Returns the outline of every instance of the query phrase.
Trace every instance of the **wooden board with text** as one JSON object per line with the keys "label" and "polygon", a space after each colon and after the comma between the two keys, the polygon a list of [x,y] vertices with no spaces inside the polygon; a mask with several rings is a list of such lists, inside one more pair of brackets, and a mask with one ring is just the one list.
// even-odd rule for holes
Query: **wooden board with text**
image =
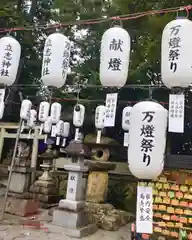
{"label": "wooden board with text", "polygon": [[188,239],[192,240],[192,172],[180,171],[167,171],[162,174],[157,181],[152,182],[148,183],[143,182],[139,185],[152,186],[153,188],[153,236],[148,236],[148,239],[179,239],[181,240]]}

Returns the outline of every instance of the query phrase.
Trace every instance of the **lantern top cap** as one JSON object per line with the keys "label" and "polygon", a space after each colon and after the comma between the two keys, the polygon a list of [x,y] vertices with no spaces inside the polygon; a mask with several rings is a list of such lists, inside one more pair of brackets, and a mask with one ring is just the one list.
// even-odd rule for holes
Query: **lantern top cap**
{"label": "lantern top cap", "polygon": [[160,103],[156,100],[151,98],[148,98],[141,101],[145,102],[145,101],[149,102]]}

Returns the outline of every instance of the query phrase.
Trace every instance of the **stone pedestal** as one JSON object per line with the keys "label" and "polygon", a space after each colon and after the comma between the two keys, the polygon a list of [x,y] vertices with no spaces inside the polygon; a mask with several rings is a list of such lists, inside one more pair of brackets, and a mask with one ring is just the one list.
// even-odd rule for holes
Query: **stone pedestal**
{"label": "stone pedestal", "polygon": [[[53,224],[61,226],[65,228],[65,231],[68,236],[73,237],[80,238],[94,233],[97,229],[95,224],[88,224],[88,215],[86,210],[85,212],[85,191],[86,187],[85,180],[83,177],[83,172],[87,172],[88,168],[84,166],[84,158],[81,156],[77,157],[76,155],[75,159],[77,160],[77,165],[64,165],[65,170],[69,171],[68,180],[66,199],[60,200],[59,205],[53,213]],[[78,151],[81,152],[83,151]]]}
{"label": "stone pedestal", "polygon": [[[30,181],[30,177],[32,170],[30,167],[20,166],[15,166],[12,171],[12,175],[10,184],[9,189],[10,192],[13,192],[23,194],[25,192],[29,191]],[[10,171],[10,167],[8,167],[8,171]]]}
{"label": "stone pedestal", "polygon": [[[9,190],[8,197],[6,205],[5,212],[20,216],[26,216],[30,214],[33,214],[37,212],[39,207],[39,202],[35,200],[32,199],[29,193],[30,181],[31,174],[33,169],[30,168],[30,162],[24,157],[17,157],[15,160],[15,165],[12,171],[12,175]],[[8,169],[10,172],[10,167]]]}
{"label": "stone pedestal", "polygon": [[132,216],[130,214],[123,211],[117,210],[110,204],[105,203],[107,199],[108,181],[108,171],[116,169],[116,165],[113,163],[101,161],[94,161],[88,160],[84,163],[88,166],[90,172],[88,177],[86,202],[86,210],[88,214],[90,224],[92,222],[96,223],[99,228],[109,231],[116,231],[121,227],[126,225],[130,221]]}
{"label": "stone pedestal", "polygon": [[51,177],[51,179],[50,180],[49,175],[46,176],[44,171],[44,176],[42,175],[30,188],[31,195],[34,199],[38,199],[40,203],[40,207],[46,209],[51,207],[56,206],[59,200],[59,196],[57,195],[58,191],[57,192],[56,184]]}
{"label": "stone pedestal", "polygon": [[31,195],[34,199],[38,199],[40,203],[40,207],[45,208],[49,208],[57,205],[59,200],[57,185],[56,183],[50,174],[50,172],[52,168],[52,162],[54,157],[52,151],[52,146],[50,145],[48,145],[48,147],[45,153],[40,156],[40,158],[43,158],[43,164],[39,166],[42,167],[42,168],[44,172],[43,173],[38,179],[30,188]]}

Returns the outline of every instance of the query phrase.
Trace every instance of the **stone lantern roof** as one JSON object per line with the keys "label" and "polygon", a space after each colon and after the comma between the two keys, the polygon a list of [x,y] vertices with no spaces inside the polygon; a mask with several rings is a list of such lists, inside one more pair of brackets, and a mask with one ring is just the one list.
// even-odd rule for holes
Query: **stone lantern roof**
{"label": "stone lantern roof", "polygon": [[90,156],[91,154],[90,150],[89,149],[89,148],[80,141],[75,141],[73,139],[65,149],[65,152],[69,155],[73,157],[74,156]]}

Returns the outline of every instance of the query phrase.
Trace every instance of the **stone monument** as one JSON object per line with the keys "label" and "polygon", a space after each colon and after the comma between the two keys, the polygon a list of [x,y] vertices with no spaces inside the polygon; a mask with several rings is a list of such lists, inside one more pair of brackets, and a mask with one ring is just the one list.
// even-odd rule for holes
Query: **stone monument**
{"label": "stone monument", "polygon": [[108,176],[108,172],[116,169],[116,164],[109,162],[109,160],[111,153],[110,149],[107,143],[110,143],[108,138],[107,138],[103,136],[101,138],[100,144],[92,144],[97,141],[96,140],[96,136],[94,136],[91,143],[91,141],[85,141],[86,143],[90,145],[92,154],[91,156],[92,160],[86,160],[85,165],[87,165],[89,170],[88,180],[87,187],[86,201],[96,203],[103,203],[105,202],[107,198],[108,182],[109,177]]}
{"label": "stone monument", "polygon": [[44,153],[39,156],[39,159],[43,159],[43,163],[39,166],[43,168],[43,173],[38,179],[30,188],[31,195],[32,195],[34,199],[38,199],[42,208],[49,208],[54,206],[58,204],[59,199],[57,185],[56,181],[54,180],[50,174],[51,169],[52,171],[53,164],[54,154],[52,150],[52,145],[48,143],[47,149]]}
{"label": "stone monument", "polygon": [[86,197],[86,209],[88,213],[90,223],[92,222],[96,223],[99,228],[110,231],[115,231],[126,224],[131,221],[132,216],[127,212],[115,209],[115,207],[107,202],[107,198],[108,184],[109,179],[108,172],[115,170],[116,164],[109,162],[109,159],[112,151],[109,147],[111,142],[114,144],[110,146],[117,144],[112,142],[109,141],[110,139],[103,136],[102,135],[100,144],[95,144],[96,140],[96,136],[94,136],[91,141],[86,141],[87,145],[88,143],[92,150],[92,160],[86,160],[84,165],[88,166],[89,172],[88,177]]}
{"label": "stone monument", "polygon": [[[36,213],[38,210],[39,205],[38,201],[33,200],[29,194],[30,180],[32,170],[30,166],[30,147],[25,142],[21,141],[20,141],[18,145],[17,154],[12,172],[11,180],[9,188],[8,199],[6,205],[5,212],[21,216],[27,216],[27,215]],[[10,170],[10,167],[7,169]]]}
{"label": "stone monument", "polygon": [[116,141],[110,138],[103,136],[101,138],[100,144],[96,144],[96,135],[87,135],[84,142],[87,145],[91,148],[91,159],[93,160],[86,160],[85,164],[88,166],[89,171],[87,189],[86,200],[90,202],[100,203],[104,203],[105,202],[107,197],[108,183],[108,178],[109,180],[108,173],[110,171],[115,170],[116,166],[114,163],[109,162],[109,159],[113,150],[115,146],[118,146]]}
{"label": "stone monument", "polygon": [[69,144],[65,150],[67,154],[72,157],[73,164],[64,166],[65,170],[69,171],[68,180],[66,199],[60,200],[59,205],[53,213],[53,224],[65,227],[65,231],[68,236],[79,238],[89,235],[94,233],[97,229],[95,224],[88,224],[88,215],[85,209],[85,191],[86,187],[85,180],[83,177],[83,173],[87,172],[88,168],[84,166],[84,156],[89,154],[89,149],[80,141],[73,141]]}

